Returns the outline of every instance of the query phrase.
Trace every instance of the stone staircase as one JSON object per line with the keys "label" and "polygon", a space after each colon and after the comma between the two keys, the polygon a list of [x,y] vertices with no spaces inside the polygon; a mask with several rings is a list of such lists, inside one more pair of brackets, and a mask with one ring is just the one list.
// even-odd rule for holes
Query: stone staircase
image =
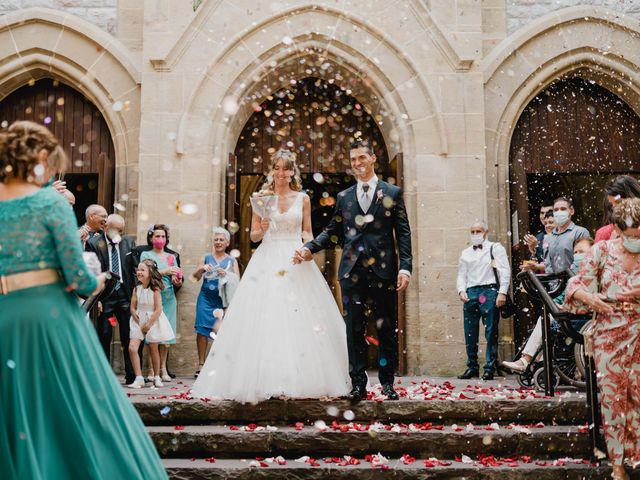
{"label": "stone staircase", "polygon": [[[383,401],[375,388],[369,400],[353,405],[345,400],[270,400],[254,405],[225,401],[189,400],[186,383],[155,391],[146,389],[130,396],[145,423],[171,477],[178,479],[410,479],[607,479],[610,471],[607,465],[596,466],[589,463],[587,415],[584,394],[566,391],[553,398],[545,398],[532,391],[517,390],[514,386],[495,382],[472,384],[419,379],[397,387],[403,398],[395,402]],[[640,478],[640,471],[631,478]]]}

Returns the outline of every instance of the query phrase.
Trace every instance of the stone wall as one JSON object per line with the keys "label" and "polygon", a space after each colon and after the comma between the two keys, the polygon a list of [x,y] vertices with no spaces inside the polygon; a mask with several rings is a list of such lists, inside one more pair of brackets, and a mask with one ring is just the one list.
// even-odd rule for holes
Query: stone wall
{"label": "stone wall", "polygon": [[636,0],[507,0],[507,31],[510,34],[521,28],[529,23],[534,19],[542,16],[550,12],[559,10],[563,8],[575,6],[600,6],[635,18],[640,20],[640,1]]}
{"label": "stone wall", "polygon": [[0,14],[31,7],[44,7],[75,15],[84,19],[92,23],[111,34],[115,34],[117,26],[117,20],[118,0],[2,0],[0,3]]}

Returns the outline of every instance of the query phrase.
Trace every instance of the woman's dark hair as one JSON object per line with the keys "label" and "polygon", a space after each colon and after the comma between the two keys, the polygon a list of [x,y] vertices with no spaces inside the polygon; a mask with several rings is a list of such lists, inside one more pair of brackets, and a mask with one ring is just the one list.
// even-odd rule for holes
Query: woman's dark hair
{"label": "woman's dark hair", "polygon": [[621,175],[612,180],[611,182],[605,189],[605,194],[609,196],[618,197],[618,196],[623,199],[632,198],[640,198],[640,185],[634,177],[627,175]]}
{"label": "woman's dark hair", "polygon": [[165,233],[166,239],[166,243],[169,244],[169,228],[167,225],[163,224],[155,224],[148,230],[147,235],[147,244],[152,247],[152,238],[155,230],[163,230]]}
{"label": "woman's dark hair", "polygon": [[613,213],[613,207],[608,200],[608,196],[606,190],[603,199],[603,210],[602,225],[608,225],[613,223],[612,217]]}
{"label": "woman's dark hair", "polygon": [[150,275],[150,279],[149,288],[153,291],[160,291],[164,289],[164,284],[161,276],[157,267],[157,263],[151,259],[145,259],[140,262],[148,267]]}
{"label": "woman's dark hair", "polygon": [[554,217],[554,213],[552,209],[546,212],[544,216],[545,219]]}
{"label": "woman's dark hair", "polygon": [[624,199],[617,205],[613,207],[613,223],[623,232],[628,228],[640,228],[640,198],[630,198],[628,199]]}

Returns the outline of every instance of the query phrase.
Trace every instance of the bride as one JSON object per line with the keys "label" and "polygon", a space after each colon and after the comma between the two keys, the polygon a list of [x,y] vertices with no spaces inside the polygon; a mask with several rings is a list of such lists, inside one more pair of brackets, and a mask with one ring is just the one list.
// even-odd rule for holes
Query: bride
{"label": "bride", "polygon": [[199,398],[228,399],[252,403],[272,397],[312,398],[345,396],[350,391],[345,324],[324,277],[314,262],[307,262],[295,265],[291,262],[293,254],[304,242],[312,239],[310,198],[303,192],[294,153],[281,148],[272,156],[270,173],[263,189],[278,196],[277,210],[269,221],[253,213],[250,237],[253,242],[263,241],[252,257],[236,291],[214,345],[192,389],[192,395]]}

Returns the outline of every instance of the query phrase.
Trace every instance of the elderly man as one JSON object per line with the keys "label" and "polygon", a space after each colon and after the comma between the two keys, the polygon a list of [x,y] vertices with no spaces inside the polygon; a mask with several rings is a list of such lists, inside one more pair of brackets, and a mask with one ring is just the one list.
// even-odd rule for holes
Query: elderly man
{"label": "elderly man", "polygon": [[500,243],[487,241],[488,228],[485,222],[477,221],[470,226],[471,246],[463,250],[459,262],[457,281],[457,292],[463,304],[465,342],[467,357],[467,370],[457,378],[468,379],[479,376],[478,352],[479,324],[481,318],[485,328],[486,352],[483,380],[493,380],[496,367],[498,342],[499,308],[505,304],[510,283],[511,273],[505,248]]}
{"label": "elderly man", "polygon": [[110,349],[112,337],[112,329],[111,318],[117,319],[124,358],[125,372],[125,380],[127,384],[133,383],[135,377],[128,352],[129,338],[130,302],[136,282],[134,261],[132,253],[135,246],[134,240],[129,237],[124,237],[125,221],[120,215],[112,214],[107,217],[106,222],[105,235],[96,235],[87,242],[86,250],[95,253],[100,261],[102,270],[114,272],[120,277],[120,281],[111,295],[104,300],[102,310],[97,320],[96,328],[100,342],[108,359],[110,358]]}
{"label": "elderly man", "polygon": [[86,222],[78,229],[78,233],[85,249],[88,241],[89,240],[96,235],[100,234],[104,230],[108,214],[105,208],[97,204],[93,204],[86,208],[85,215]]}

